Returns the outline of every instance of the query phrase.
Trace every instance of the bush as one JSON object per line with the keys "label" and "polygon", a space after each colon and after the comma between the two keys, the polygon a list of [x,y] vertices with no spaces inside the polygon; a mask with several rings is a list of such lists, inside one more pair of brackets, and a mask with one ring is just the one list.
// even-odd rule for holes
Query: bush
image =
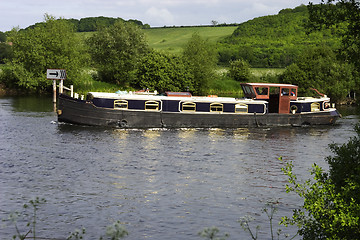
{"label": "bush", "polygon": [[356,73],[353,66],[345,62],[338,61],[334,52],[330,48],[322,47],[310,49],[300,56],[298,60],[287,68],[281,77],[281,82],[294,84],[299,86],[299,94],[305,96],[313,94],[311,88],[315,88],[320,91],[330,96],[332,100],[338,102],[344,99],[348,94],[352,90],[356,87]]}
{"label": "bush", "polygon": [[12,49],[10,45],[6,43],[2,43],[0,40],[0,64],[4,64],[6,59],[11,59],[13,55]]}
{"label": "bush", "polygon": [[193,91],[193,76],[188,70],[181,57],[173,57],[164,53],[161,53],[153,51],[145,57],[142,60],[137,70],[137,81],[136,86],[144,89],[148,87],[151,91],[156,90],[161,92],[170,91]]}
{"label": "bush", "polygon": [[281,170],[288,176],[290,185],[287,185],[287,191],[291,191],[295,192],[304,199],[303,208],[294,210],[292,219],[284,218],[284,224],[297,224],[300,228],[299,233],[306,239],[357,239],[360,235],[360,199],[359,195],[360,189],[360,129],[359,125],[355,128],[358,135],[349,140],[349,142],[339,146],[333,144],[329,146],[335,155],[331,156],[326,159],[330,167],[329,173],[327,173],[321,168],[315,164],[312,169],[313,181],[309,180],[302,184],[298,182],[296,175],[293,174],[293,167],[292,163],[288,163],[286,167]]}
{"label": "bush", "polygon": [[117,21],[115,24],[107,28],[101,29],[88,39],[89,50],[93,60],[98,70],[100,80],[106,82],[111,83],[120,84],[127,88],[136,79],[136,70],[139,63],[149,50],[144,34],[138,26],[132,23],[126,23],[122,21]]}
{"label": "bush", "polygon": [[208,90],[209,82],[213,80],[215,76],[215,69],[217,61],[216,53],[214,47],[200,37],[199,34],[194,34],[188,42],[185,47],[183,53],[183,57],[189,71],[194,77],[194,90],[195,94],[204,94]]}
{"label": "bush", "polygon": [[6,88],[15,89],[25,89],[30,91],[34,91],[38,88],[39,84],[38,78],[37,80],[32,73],[28,71],[20,64],[10,64],[3,68],[1,73],[0,74],[0,82],[5,85]]}
{"label": "bush", "polygon": [[238,60],[230,61],[230,66],[229,73],[230,77],[237,81],[242,82],[248,82],[251,78],[250,66],[247,61],[240,59]]}
{"label": "bush", "polygon": [[17,87],[40,92],[51,87],[51,81],[46,80],[46,70],[50,68],[59,68],[66,69],[67,73],[67,84],[75,83],[79,77],[81,72],[82,62],[81,45],[71,25],[63,19],[57,20],[53,17],[49,15],[45,15],[45,22],[31,29],[19,31],[15,29],[10,33],[10,39],[13,43],[13,57],[10,68],[4,71],[7,78],[6,85],[12,87]]}

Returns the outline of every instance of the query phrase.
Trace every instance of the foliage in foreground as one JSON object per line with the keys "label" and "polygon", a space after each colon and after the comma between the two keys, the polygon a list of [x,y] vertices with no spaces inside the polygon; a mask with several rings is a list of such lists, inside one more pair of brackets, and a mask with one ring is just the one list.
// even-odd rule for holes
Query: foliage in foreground
{"label": "foliage in foreground", "polygon": [[[10,214],[9,220],[15,225],[16,234],[12,236],[12,239],[18,239],[22,240],[27,239],[50,239],[57,240],[53,238],[48,238],[40,237],[36,234],[37,228],[37,214],[40,206],[46,203],[46,199],[37,197],[34,199],[29,201],[29,204],[24,204],[23,206],[24,210],[27,210],[31,212],[30,214],[25,214],[25,216],[28,216],[28,219],[20,219],[27,222],[26,227],[30,229],[23,233],[17,223],[17,220],[21,215],[17,212]],[[105,237],[101,236],[98,240],[117,240],[125,237],[129,234],[122,225],[120,221],[116,221],[116,222],[106,228]],[[86,230],[84,228],[80,230],[76,230],[69,235],[66,239],[69,240],[74,240],[85,239]]]}
{"label": "foliage in foreground", "polygon": [[[277,239],[279,239],[282,234],[282,229],[278,228],[275,235],[273,223],[274,218],[274,214],[277,212],[277,208],[274,203],[269,202],[266,205],[262,210],[262,212],[266,214],[269,220],[270,230],[271,239],[274,240],[276,235]],[[256,226],[256,230],[251,229],[250,225],[249,224],[252,220],[252,218],[247,216],[240,219],[239,222],[244,231],[248,232],[250,235],[252,240],[257,240],[258,238],[258,232],[260,228],[260,226]],[[288,234],[284,234],[285,238],[290,238],[290,240],[294,239],[298,234],[293,235],[295,236],[289,237],[291,236]]]}
{"label": "foliage in foreground", "polygon": [[334,155],[325,158],[330,167],[329,173],[325,172],[322,168],[314,164],[311,172],[313,176],[313,180],[308,180],[301,184],[293,172],[293,165],[290,161],[282,170],[289,178],[289,183],[287,186],[287,192],[296,192],[304,201],[302,208],[294,210],[292,218],[284,218],[283,224],[299,225],[299,233],[305,239],[357,239],[360,234],[360,198],[359,194],[360,190],[360,124],[355,127],[357,135],[341,146],[333,144],[329,146]]}

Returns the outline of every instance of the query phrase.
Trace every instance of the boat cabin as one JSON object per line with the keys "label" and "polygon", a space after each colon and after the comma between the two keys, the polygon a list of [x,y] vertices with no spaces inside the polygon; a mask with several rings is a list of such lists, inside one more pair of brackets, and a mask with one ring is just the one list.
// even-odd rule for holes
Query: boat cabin
{"label": "boat cabin", "polygon": [[250,98],[256,100],[267,100],[269,104],[268,111],[270,113],[283,113],[288,114],[290,111],[290,100],[297,100],[297,94],[298,86],[289,84],[282,84],[260,83],[240,83],[246,98]]}

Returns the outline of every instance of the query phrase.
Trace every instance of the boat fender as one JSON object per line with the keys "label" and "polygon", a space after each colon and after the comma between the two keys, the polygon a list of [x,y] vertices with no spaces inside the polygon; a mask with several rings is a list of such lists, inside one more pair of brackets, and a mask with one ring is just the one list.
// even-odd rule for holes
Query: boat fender
{"label": "boat fender", "polygon": [[297,112],[298,108],[296,105],[292,105],[290,109],[291,113],[294,114]]}
{"label": "boat fender", "polygon": [[119,121],[118,125],[119,123],[119,127],[123,128],[128,126],[128,123],[126,119],[121,119],[123,120]]}

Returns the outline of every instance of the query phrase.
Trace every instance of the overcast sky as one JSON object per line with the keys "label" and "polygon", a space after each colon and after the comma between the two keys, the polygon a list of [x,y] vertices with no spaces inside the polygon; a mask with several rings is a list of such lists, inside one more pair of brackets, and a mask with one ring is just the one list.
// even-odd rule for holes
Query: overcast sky
{"label": "overcast sky", "polygon": [[302,4],[308,5],[309,1],[319,4],[320,0],[0,0],[0,31],[8,31],[15,27],[24,28],[44,20],[44,14],[47,13],[55,17],[72,18],[78,19],[86,17],[96,17],[100,16],[113,17],[120,17],[126,20],[131,19],[136,19],[148,24],[153,27],[158,26],[168,26],[209,25],[214,20],[220,23],[241,23],[256,17],[277,14],[281,9],[288,8],[293,8]]}

